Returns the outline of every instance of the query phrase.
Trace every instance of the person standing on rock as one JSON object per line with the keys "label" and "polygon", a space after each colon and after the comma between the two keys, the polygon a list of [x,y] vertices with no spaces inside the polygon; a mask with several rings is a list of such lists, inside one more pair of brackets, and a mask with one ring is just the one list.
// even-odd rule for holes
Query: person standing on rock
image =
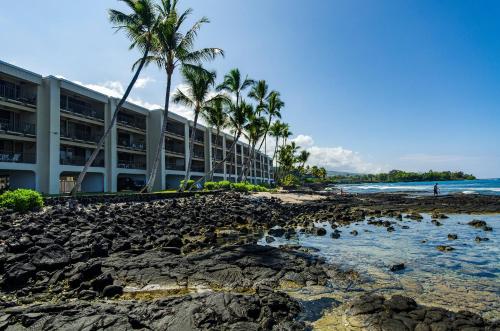
{"label": "person standing on rock", "polygon": [[439,191],[438,184],[437,182],[434,186],[433,192],[434,190],[434,195],[435,197],[439,195]]}

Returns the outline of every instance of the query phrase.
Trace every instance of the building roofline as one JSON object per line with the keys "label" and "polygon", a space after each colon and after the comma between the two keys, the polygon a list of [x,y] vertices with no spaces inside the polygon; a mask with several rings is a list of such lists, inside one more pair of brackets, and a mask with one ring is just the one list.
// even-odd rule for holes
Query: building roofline
{"label": "building roofline", "polygon": [[42,82],[43,77],[41,75],[28,70],[0,60],[0,72],[3,72],[11,76],[18,78],[40,85]]}

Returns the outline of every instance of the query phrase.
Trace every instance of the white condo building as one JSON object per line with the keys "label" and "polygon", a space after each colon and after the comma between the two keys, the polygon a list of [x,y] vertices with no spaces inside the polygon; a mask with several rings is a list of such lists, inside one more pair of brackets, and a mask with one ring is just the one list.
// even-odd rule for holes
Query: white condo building
{"label": "white condo building", "polygon": [[[83,166],[95,147],[111,117],[118,100],[69,81],[51,76],[45,77],[4,62],[0,61],[0,189],[31,188],[46,194],[56,194],[69,192]],[[115,192],[143,184],[150,171],[159,141],[164,110],[149,110],[130,103],[125,103],[102,150],[91,167],[82,185],[82,192]],[[192,121],[170,112],[168,116],[168,126],[165,142],[164,156],[161,160],[154,186],[155,191],[178,187],[185,174],[189,152],[189,138],[193,125]],[[211,129],[198,124],[194,146],[194,154],[191,171],[193,179],[200,178],[213,168],[213,154],[218,162],[225,157],[233,143],[231,135],[223,133],[218,138]],[[248,155],[248,145],[240,142],[236,146],[232,158],[215,170],[214,180],[236,180]],[[271,157],[256,152],[250,180],[257,183],[269,182],[272,177]]]}

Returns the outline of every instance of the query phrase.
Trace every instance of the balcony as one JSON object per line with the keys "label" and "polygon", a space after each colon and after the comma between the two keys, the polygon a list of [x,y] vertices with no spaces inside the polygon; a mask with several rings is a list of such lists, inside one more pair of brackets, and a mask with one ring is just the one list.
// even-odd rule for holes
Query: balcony
{"label": "balcony", "polygon": [[34,107],[36,107],[37,98],[36,97],[35,88],[28,88],[23,85],[17,84],[0,79],[0,97],[8,100],[9,101],[13,101],[17,103],[28,105]]}
{"label": "balcony", "polygon": [[120,125],[131,127],[136,129],[145,130],[146,130],[146,122],[145,118],[141,118],[131,115],[120,113],[119,112],[117,119],[117,123]]}
{"label": "balcony", "polygon": [[199,148],[196,148],[196,146],[193,150],[193,157],[195,158],[204,159],[205,157],[204,150]]}
{"label": "balcony", "polygon": [[[200,130],[197,129],[195,135],[194,140],[195,142],[200,144],[204,144],[204,132]],[[190,128],[189,134],[191,139],[192,129],[192,128]]]}
{"label": "balcony", "polygon": [[166,160],[166,169],[168,170],[185,171],[185,160],[182,158],[175,158],[167,157]]}
{"label": "balcony", "polygon": [[184,138],[185,134],[184,127],[184,125],[180,123],[169,121],[167,123],[167,133],[172,135]]}
{"label": "balcony", "polygon": [[35,164],[36,162],[36,153],[15,153],[10,151],[0,150],[0,162],[17,163],[24,163]]}
{"label": "balcony", "polygon": [[136,169],[145,170],[147,167],[146,162],[144,161],[137,160],[133,161],[129,161],[119,160],[117,166],[118,168],[125,169]]}
{"label": "balcony", "polygon": [[65,111],[76,114],[86,117],[103,121],[104,119],[104,113],[103,109],[99,110],[94,108],[94,107],[91,103],[70,97],[69,96],[61,95],[60,106],[63,111]]}
{"label": "balcony", "polygon": [[21,122],[14,123],[9,121],[0,121],[0,131],[4,131],[8,133],[13,133],[20,134],[36,136],[36,125],[31,123]]}

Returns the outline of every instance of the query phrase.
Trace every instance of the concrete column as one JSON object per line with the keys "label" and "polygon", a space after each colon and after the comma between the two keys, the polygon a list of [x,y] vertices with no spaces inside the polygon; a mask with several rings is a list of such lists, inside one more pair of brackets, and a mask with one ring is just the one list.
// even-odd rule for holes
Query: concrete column
{"label": "concrete column", "polygon": [[190,134],[189,129],[190,127],[189,122],[188,120],[185,124],[185,132],[184,136],[185,144],[185,171],[189,170],[188,169],[188,161],[190,153],[189,147],[190,143]]}
{"label": "concrete column", "polygon": [[[151,111],[147,121],[147,161],[148,177],[152,170],[151,169],[155,159],[156,155],[157,148],[160,143],[161,130],[162,128],[164,115],[163,114],[163,110],[155,110]],[[166,179],[165,148],[163,148],[161,152],[161,156],[159,162],[155,179],[153,183],[153,191],[160,191],[165,189],[166,185],[165,183]]]}
{"label": "concrete column", "polygon": [[[224,133],[222,133],[222,149],[223,151],[222,156],[224,160],[226,156],[226,137]],[[227,165],[225,161],[223,164],[223,168],[224,180],[227,180]]]}
{"label": "concrete column", "polygon": [[[115,122],[105,142],[105,161],[107,181],[107,192],[117,192],[117,177],[118,173],[117,162],[117,127]],[[117,106],[118,100],[113,98],[109,98],[108,104],[105,105],[105,130],[111,121],[113,113]]]}
{"label": "concrete column", "polygon": [[213,153],[212,136],[212,132],[211,128],[206,128],[205,133],[205,173],[208,174],[212,169],[216,165],[212,163],[213,157]]}
{"label": "concrete column", "polygon": [[40,92],[38,96],[37,123],[37,162],[39,165],[40,191],[46,194],[60,194],[59,182],[61,169],[60,171],[60,81],[54,77],[43,78],[42,87],[37,90]]}

